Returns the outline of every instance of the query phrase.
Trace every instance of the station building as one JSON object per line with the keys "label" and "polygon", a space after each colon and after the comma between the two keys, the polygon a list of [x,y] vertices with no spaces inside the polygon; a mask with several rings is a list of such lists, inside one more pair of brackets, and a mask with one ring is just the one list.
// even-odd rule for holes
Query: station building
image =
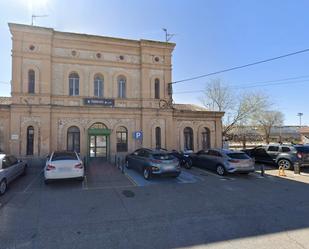
{"label": "station building", "polygon": [[125,154],[141,147],[153,148],[157,147],[180,150],[197,150],[222,146],[222,112],[215,112],[193,105],[172,103],[172,68],[171,59],[175,44],[171,43],[145,40],[133,40],[75,33],[61,32],[48,28],[10,23],[9,27],[12,35],[12,66],[11,97],[0,97],[0,150],[22,157],[43,157],[55,150],[74,150],[81,153],[82,157],[112,159],[118,153]]}

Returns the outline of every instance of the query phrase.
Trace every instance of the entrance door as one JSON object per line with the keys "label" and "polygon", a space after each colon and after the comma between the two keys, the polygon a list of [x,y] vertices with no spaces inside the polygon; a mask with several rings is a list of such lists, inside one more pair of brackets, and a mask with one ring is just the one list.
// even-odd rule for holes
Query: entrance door
{"label": "entrance door", "polygon": [[90,135],[89,153],[89,157],[92,158],[102,158],[107,159],[107,136],[103,135]]}

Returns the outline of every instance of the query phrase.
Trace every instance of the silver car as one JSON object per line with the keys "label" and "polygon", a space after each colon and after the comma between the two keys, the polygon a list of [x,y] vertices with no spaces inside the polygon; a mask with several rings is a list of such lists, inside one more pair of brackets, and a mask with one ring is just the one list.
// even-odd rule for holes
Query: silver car
{"label": "silver car", "polygon": [[0,154],[0,195],[3,195],[6,191],[9,183],[10,183],[16,178],[21,175],[25,175],[26,173],[27,165],[25,162],[18,160],[15,156],[3,154]]}
{"label": "silver car", "polygon": [[218,175],[223,175],[227,173],[243,173],[247,174],[255,171],[255,166],[254,168],[255,163],[254,159],[250,158],[248,155],[241,151],[222,149],[210,149],[207,151],[201,150],[195,154],[191,154],[192,164],[199,167],[216,171]]}

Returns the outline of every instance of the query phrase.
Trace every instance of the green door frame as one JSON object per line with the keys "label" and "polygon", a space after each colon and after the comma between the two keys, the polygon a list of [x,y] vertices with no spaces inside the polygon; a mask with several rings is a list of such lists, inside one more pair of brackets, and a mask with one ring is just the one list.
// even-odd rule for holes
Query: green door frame
{"label": "green door frame", "polygon": [[89,128],[88,130],[87,147],[87,162],[89,162],[90,158],[90,137],[91,135],[102,136],[106,136],[107,138],[107,160],[111,159],[110,158],[110,135],[112,131],[110,129],[94,128]]}

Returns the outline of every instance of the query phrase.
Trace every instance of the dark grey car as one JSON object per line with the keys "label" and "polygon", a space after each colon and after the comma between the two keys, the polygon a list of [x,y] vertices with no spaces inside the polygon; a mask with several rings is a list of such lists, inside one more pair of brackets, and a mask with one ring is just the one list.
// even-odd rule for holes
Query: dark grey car
{"label": "dark grey car", "polygon": [[16,178],[21,175],[23,175],[26,173],[27,165],[26,163],[19,160],[14,156],[10,155],[2,154],[0,154],[0,195],[3,195],[6,191],[9,183],[13,181]]}
{"label": "dark grey car", "polygon": [[192,160],[192,165],[195,166],[215,171],[220,175],[224,175],[226,173],[242,173],[247,174],[255,171],[254,162],[248,155],[241,151],[228,150],[224,149],[210,149],[207,151],[202,150],[194,154],[191,154],[190,156]]}
{"label": "dark grey car", "polygon": [[158,175],[165,175],[169,176],[178,177],[181,171],[178,159],[171,154],[164,150],[154,150],[141,148],[130,154],[126,156],[126,168],[130,169],[134,169],[142,173],[145,179],[147,180],[151,178],[151,176]]}
{"label": "dark grey car", "polygon": [[244,150],[249,156],[255,158],[255,162],[274,164],[278,165],[278,167],[282,166],[286,169],[292,169],[295,162],[300,162],[302,166],[309,166],[309,146],[297,145],[291,145],[271,144],[273,145],[259,146],[252,149],[248,149]]}

